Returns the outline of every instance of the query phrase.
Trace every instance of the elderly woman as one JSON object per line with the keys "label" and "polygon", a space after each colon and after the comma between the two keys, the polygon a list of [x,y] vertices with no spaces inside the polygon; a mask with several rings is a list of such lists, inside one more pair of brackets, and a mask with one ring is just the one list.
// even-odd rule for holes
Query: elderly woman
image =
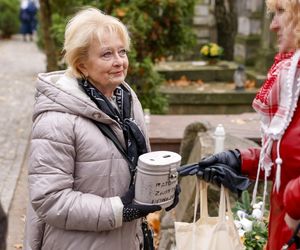
{"label": "elderly woman", "polygon": [[300,126],[300,102],[299,98],[300,88],[300,6],[300,0],[267,0],[266,3],[269,10],[275,14],[269,28],[277,33],[279,53],[275,56],[275,61],[268,74],[267,79],[253,101],[253,108],[260,114],[262,137],[262,149],[252,148],[245,150],[230,150],[209,157],[194,165],[182,167],[179,171],[181,175],[196,174],[208,181],[215,183],[227,183],[223,176],[219,175],[221,168],[245,174],[254,179],[261,177],[267,179],[274,181],[270,199],[269,236],[267,246],[267,250],[279,250],[291,238],[293,231],[300,222]]}
{"label": "elderly woman", "polygon": [[[65,57],[68,68],[66,72],[56,72],[39,74],[34,112],[29,168],[29,183],[30,201],[26,226],[25,249],[98,250],[103,249],[143,249],[143,239],[141,225],[141,218],[152,212],[160,210],[161,206],[153,205],[148,206],[133,204],[134,192],[132,182],[134,170],[139,155],[149,151],[149,144],[141,105],[135,93],[124,80],[128,69],[127,51],[129,50],[130,41],[127,29],[120,21],[92,7],[78,12],[69,22],[66,28],[64,45]],[[103,132],[103,127],[117,139],[113,140]],[[115,147],[116,140],[122,149]]]}

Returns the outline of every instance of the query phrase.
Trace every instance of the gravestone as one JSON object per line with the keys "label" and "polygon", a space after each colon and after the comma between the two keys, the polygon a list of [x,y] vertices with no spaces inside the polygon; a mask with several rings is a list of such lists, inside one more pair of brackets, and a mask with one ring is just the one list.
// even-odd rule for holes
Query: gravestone
{"label": "gravestone", "polygon": [[266,8],[264,8],[264,15],[262,27],[262,32],[261,36],[260,49],[258,50],[256,63],[255,64],[255,70],[265,75],[272,64],[276,53],[275,44],[275,34],[272,32],[270,30],[271,17],[270,16],[267,12]]}
{"label": "gravestone", "polygon": [[263,10],[264,2],[260,0],[237,0],[238,25],[238,30],[235,43],[234,52],[234,59],[239,63],[249,66],[253,66],[257,57],[258,50],[257,49],[260,45],[260,38],[262,30]]}
{"label": "gravestone", "polygon": [[194,8],[193,25],[193,29],[196,36],[197,42],[195,57],[195,59],[200,59],[196,57],[198,56],[199,58],[200,53],[197,53],[202,45],[209,42],[215,42],[216,40],[217,35],[215,23],[215,18],[213,14],[213,6],[210,2],[209,0],[205,0],[197,3],[196,4]]}

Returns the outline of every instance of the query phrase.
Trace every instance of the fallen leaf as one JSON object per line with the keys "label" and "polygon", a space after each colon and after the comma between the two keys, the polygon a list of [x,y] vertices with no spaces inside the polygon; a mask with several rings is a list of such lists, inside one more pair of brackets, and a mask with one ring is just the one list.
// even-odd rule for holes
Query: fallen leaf
{"label": "fallen leaf", "polygon": [[230,121],[239,125],[241,125],[246,123],[245,120],[241,119],[235,119],[237,120],[232,120]]}
{"label": "fallen leaf", "polygon": [[246,89],[250,89],[255,88],[256,84],[255,80],[247,80],[244,85],[244,86]]}
{"label": "fallen leaf", "polygon": [[157,212],[148,214],[147,219],[148,222],[151,227],[155,233],[159,234],[160,230],[160,213],[159,211]]}
{"label": "fallen leaf", "polygon": [[181,86],[182,87],[190,85],[189,84],[189,82],[186,76],[184,75],[180,77],[181,78],[175,81],[177,86]]}
{"label": "fallen leaf", "polygon": [[14,244],[14,248],[17,249],[23,249],[23,245],[21,244]]}
{"label": "fallen leaf", "polygon": [[200,86],[204,84],[204,82],[200,79],[196,81],[196,84]]}
{"label": "fallen leaf", "polygon": [[119,17],[124,17],[126,14],[126,10],[121,8],[118,8],[114,11],[116,11],[116,15]]}

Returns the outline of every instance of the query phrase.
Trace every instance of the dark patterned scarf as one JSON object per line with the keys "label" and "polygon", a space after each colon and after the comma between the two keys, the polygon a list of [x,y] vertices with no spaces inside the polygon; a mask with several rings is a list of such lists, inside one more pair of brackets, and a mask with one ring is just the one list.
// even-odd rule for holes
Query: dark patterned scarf
{"label": "dark patterned scarf", "polygon": [[143,134],[131,116],[131,95],[129,91],[122,85],[116,88],[114,92],[118,109],[111,104],[109,100],[86,79],[82,79],[78,81],[83,88],[86,93],[97,106],[101,110],[111,118],[119,123],[122,129],[126,144],[126,150],[128,157],[135,167],[137,165],[138,157],[142,154],[147,152],[146,142]]}

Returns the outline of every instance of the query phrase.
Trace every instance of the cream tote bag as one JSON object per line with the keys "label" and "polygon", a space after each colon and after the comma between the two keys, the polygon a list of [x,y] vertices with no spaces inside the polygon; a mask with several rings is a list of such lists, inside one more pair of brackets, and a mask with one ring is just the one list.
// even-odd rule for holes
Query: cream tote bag
{"label": "cream tote bag", "polygon": [[[179,222],[175,222],[175,231],[176,249],[179,250],[240,250],[245,249],[241,242],[237,231],[233,222],[233,217],[230,205],[228,190],[221,186],[220,200],[218,217],[211,217],[208,215],[207,202],[207,193],[208,183],[197,179],[196,186],[196,191],[193,223]],[[200,218],[196,221],[196,217],[199,200],[200,195]]]}

